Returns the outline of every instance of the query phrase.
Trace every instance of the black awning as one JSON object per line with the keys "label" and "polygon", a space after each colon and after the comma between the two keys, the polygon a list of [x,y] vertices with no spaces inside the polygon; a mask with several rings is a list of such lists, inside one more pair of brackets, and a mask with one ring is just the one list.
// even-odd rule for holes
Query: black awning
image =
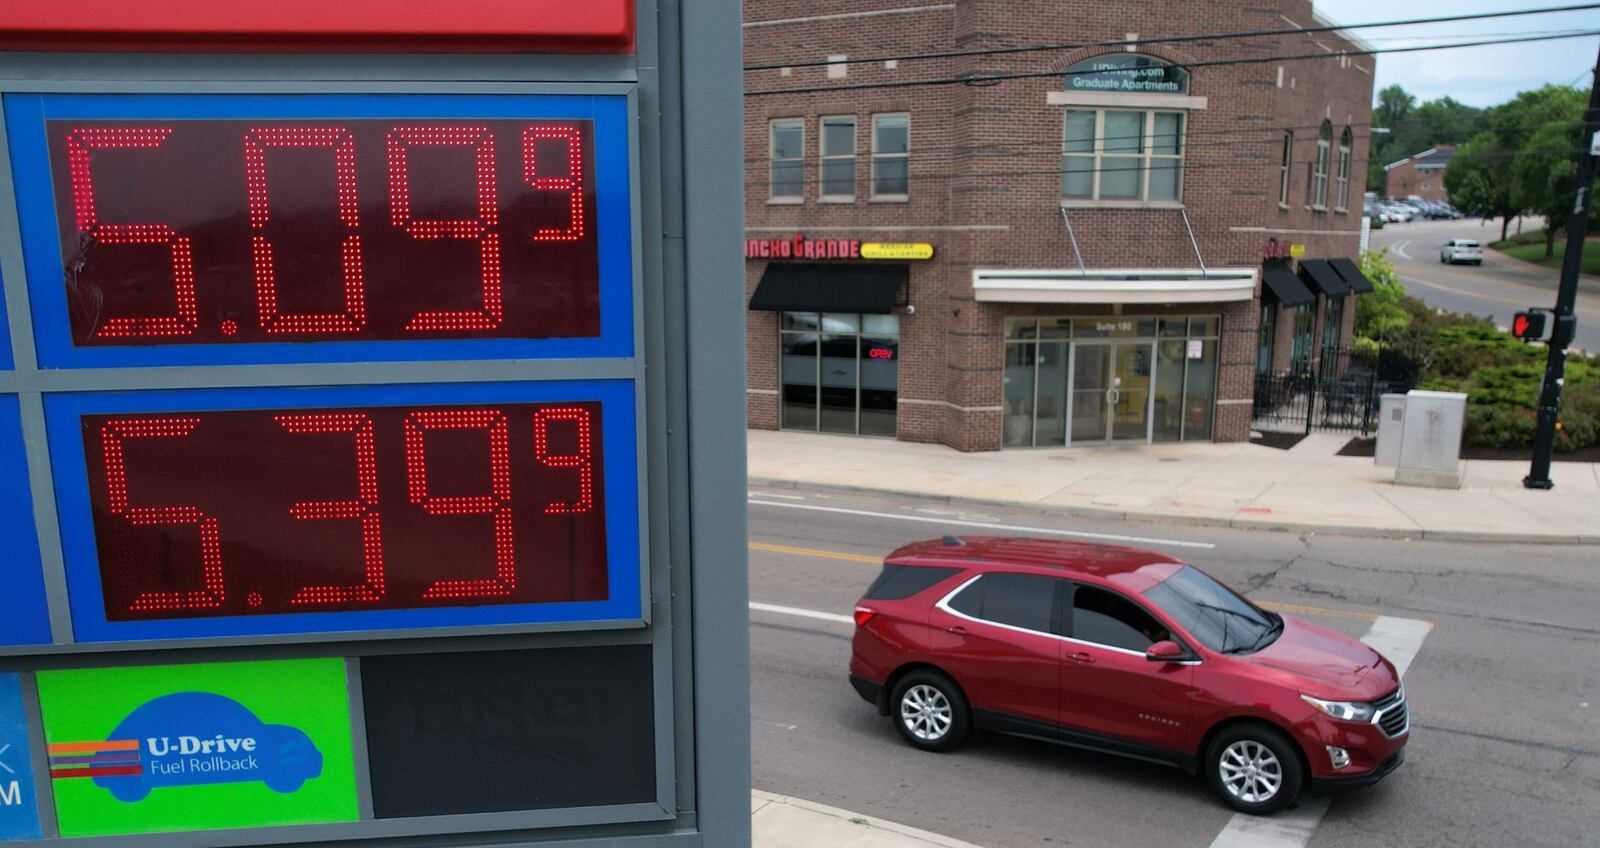
{"label": "black awning", "polygon": [[887,314],[891,312],[901,287],[908,277],[908,266],[904,264],[835,264],[774,262],[768,264],[749,304],[750,310],[809,312],[829,312]]}
{"label": "black awning", "polygon": [[1330,265],[1349,286],[1352,291],[1358,294],[1368,293],[1374,291],[1374,285],[1364,274],[1352,259],[1340,257],[1328,261]]}
{"label": "black awning", "polygon": [[1263,268],[1264,292],[1283,305],[1291,307],[1314,303],[1316,297],[1285,263],[1277,262],[1269,262]]}
{"label": "black awning", "polygon": [[1318,290],[1327,297],[1334,298],[1344,297],[1350,293],[1350,287],[1329,264],[1327,260],[1319,259],[1302,259],[1299,263],[1301,279],[1306,281],[1314,290]]}

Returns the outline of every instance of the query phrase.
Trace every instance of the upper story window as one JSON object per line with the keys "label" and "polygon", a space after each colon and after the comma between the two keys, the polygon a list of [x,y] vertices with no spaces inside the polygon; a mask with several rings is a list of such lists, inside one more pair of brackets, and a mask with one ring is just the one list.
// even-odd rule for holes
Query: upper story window
{"label": "upper story window", "polygon": [[1281,207],[1287,208],[1289,201],[1289,194],[1293,156],[1293,132],[1289,131],[1284,133],[1281,156],[1280,177],[1280,192],[1279,203]]}
{"label": "upper story window", "polygon": [[820,200],[825,201],[855,201],[856,150],[856,116],[825,116],[821,118],[820,142]]}
{"label": "upper story window", "polygon": [[1311,206],[1315,209],[1326,209],[1327,203],[1329,164],[1332,135],[1330,122],[1325,119],[1319,132],[1315,156],[1312,166],[1310,193]]}
{"label": "upper story window", "polygon": [[1347,125],[1342,132],[1339,144],[1338,152],[1335,208],[1341,211],[1347,210],[1349,198],[1349,189],[1352,147],[1352,130]]}
{"label": "upper story window", "polygon": [[1181,195],[1184,113],[1173,111],[1105,109],[1067,109],[1065,117],[1062,169],[1062,197],[1069,200],[1177,202]]}
{"label": "upper story window", "polygon": [[800,203],[804,196],[804,131],[805,123],[803,118],[786,118],[769,121],[769,200],[776,202]]}
{"label": "upper story window", "polygon": [[871,198],[878,200],[906,200],[909,194],[909,113],[872,115]]}

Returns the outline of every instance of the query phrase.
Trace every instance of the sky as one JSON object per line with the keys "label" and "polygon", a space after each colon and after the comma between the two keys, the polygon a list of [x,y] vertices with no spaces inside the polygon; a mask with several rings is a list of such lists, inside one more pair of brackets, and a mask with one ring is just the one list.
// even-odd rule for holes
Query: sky
{"label": "sky", "polygon": [[[1561,85],[1577,84],[1587,91],[1600,42],[1600,35],[1565,40],[1378,55],[1374,92],[1397,82],[1421,102],[1447,96],[1469,105],[1486,106],[1502,103],[1519,92],[1549,83]],[[1354,34],[1381,48],[1427,44],[1559,30],[1600,30],[1600,9],[1586,11],[1412,26],[1353,30]],[[1318,12],[1342,25],[1390,20],[1576,5],[1579,0],[1456,0],[1449,2],[1396,3],[1392,0],[1313,0]]]}

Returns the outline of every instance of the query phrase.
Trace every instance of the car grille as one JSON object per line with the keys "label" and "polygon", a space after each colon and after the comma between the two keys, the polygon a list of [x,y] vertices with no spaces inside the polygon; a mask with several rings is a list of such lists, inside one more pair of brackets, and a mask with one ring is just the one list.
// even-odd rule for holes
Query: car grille
{"label": "car grille", "polygon": [[1394,693],[1373,703],[1375,708],[1379,712],[1378,726],[1390,738],[1394,738],[1406,732],[1409,728],[1409,717],[1403,689],[1399,689]]}

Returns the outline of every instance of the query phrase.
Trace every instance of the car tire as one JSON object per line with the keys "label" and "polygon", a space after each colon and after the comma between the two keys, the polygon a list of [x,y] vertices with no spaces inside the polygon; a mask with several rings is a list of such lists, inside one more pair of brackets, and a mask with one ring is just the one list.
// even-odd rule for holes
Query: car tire
{"label": "car tire", "polygon": [[1268,725],[1251,723],[1232,726],[1218,734],[1207,749],[1203,766],[1209,784],[1225,804],[1238,811],[1253,815],[1268,815],[1278,812],[1295,800],[1304,782],[1304,775],[1298,751],[1294,743],[1282,732]]}
{"label": "car tire", "polygon": [[905,675],[895,686],[890,704],[890,715],[898,732],[913,746],[926,751],[942,752],[954,749],[965,739],[970,727],[970,711],[964,695],[948,676],[933,670],[918,670]]}

